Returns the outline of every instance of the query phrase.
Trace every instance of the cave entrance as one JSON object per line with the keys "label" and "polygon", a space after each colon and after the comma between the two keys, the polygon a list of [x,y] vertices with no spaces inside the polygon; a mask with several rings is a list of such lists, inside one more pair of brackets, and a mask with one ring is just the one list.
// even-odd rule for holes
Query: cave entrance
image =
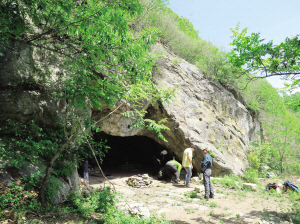
{"label": "cave entrance", "polygon": [[166,160],[172,159],[173,155],[166,147],[162,146],[154,140],[148,137],[144,136],[132,136],[128,137],[114,136],[103,133],[95,134],[95,140],[98,141],[103,140],[107,140],[106,146],[107,144],[110,148],[103,159],[102,166],[105,171],[110,170],[121,171],[146,172],[150,174],[153,170],[154,163],[153,158],[159,155],[162,150],[167,150],[168,154],[166,156]]}

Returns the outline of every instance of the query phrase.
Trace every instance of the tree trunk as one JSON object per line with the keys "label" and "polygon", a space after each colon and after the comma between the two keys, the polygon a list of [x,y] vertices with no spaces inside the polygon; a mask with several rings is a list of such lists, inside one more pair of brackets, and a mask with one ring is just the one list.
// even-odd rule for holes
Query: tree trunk
{"label": "tree trunk", "polygon": [[41,203],[43,207],[46,207],[47,205],[45,197],[45,189],[47,185],[48,184],[52,169],[53,165],[55,161],[58,157],[63,151],[69,143],[73,137],[72,137],[67,140],[67,141],[56,153],[49,163],[46,169],[46,173],[39,191],[39,198]]}

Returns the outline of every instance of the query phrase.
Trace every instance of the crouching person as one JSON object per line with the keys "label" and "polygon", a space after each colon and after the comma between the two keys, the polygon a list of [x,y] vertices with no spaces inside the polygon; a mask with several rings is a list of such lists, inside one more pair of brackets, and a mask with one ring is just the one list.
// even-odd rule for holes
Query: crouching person
{"label": "crouching person", "polygon": [[168,161],[165,166],[166,168],[166,172],[167,176],[172,178],[172,179],[175,183],[179,183],[180,180],[179,175],[180,177],[180,172],[182,168],[181,164],[179,163],[175,160],[170,160],[172,161]]}

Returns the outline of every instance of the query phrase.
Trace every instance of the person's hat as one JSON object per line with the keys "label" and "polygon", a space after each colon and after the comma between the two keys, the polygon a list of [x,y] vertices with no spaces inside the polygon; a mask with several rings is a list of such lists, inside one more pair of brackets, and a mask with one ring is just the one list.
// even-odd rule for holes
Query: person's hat
{"label": "person's hat", "polygon": [[166,155],[168,153],[166,152],[168,151],[164,150],[160,152],[162,153],[160,154]]}
{"label": "person's hat", "polygon": [[191,145],[190,148],[192,148],[196,150],[197,148],[197,146],[193,145]]}

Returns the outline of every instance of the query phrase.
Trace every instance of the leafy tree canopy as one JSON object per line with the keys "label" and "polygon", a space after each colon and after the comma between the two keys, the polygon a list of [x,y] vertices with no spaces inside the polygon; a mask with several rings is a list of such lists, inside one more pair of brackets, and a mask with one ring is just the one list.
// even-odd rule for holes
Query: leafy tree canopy
{"label": "leafy tree canopy", "polygon": [[233,48],[229,55],[229,61],[235,66],[241,70],[245,69],[250,72],[258,72],[258,76],[254,76],[249,80],[274,76],[281,76],[292,81],[292,88],[298,85],[300,81],[300,42],[299,35],[289,38],[288,37],[278,45],[274,45],[273,41],[265,42],[265,40],[260,38],[260,33],[251,33],[251,35],[247,35],[248,27],[240,31],[240,25],[239,25],[231,30],[233,34],[231,46],[232,44]]}
{"label": "leafy tree canopy", "polygon": [[[145,115],[145,111],[140,111],[140,105],[146,98],[152,102],[168,100],[172,94],[171,90],[158,90],[156,86],[152,81],[152,71],[154,64],[154,59],[148,53],[156,35],[156,29],[146,27],[139,31],[130,31],[129,24],[142,12],[142,8],[138,0],[48,0],[2,0],[0,4],[0,49],[15,51],[14,46],[24,45],[39,49],[55,56],[64,69],[64,74],[59,83],[63,90],[55,92],[57,97],[66,98],[67,115],[69,119],[64,121],[64,140],[52,152],[52,158],[47,167],[46,174],[40,192],[41,202],[45,205],[44,191],[49,179],[53,164],[65,149],[72,148],[73,141],[81,141],[89,135],[89,128],[93,125],[89,119],[89,107],[101,110],[106,106],[118,109],[120,105],[125,104],[132,110],[135,117]],[[139,118],[136,126],[156,131],[159,137],[163,138],[159,130],[169,129],[162,124],[164,120],[160,122],[149,120],[143,121]],[[38,68],[41,74],[47,76],[47,67],[45,68]],[[84,118],[88,118],[86,122],[82,122]]]}

